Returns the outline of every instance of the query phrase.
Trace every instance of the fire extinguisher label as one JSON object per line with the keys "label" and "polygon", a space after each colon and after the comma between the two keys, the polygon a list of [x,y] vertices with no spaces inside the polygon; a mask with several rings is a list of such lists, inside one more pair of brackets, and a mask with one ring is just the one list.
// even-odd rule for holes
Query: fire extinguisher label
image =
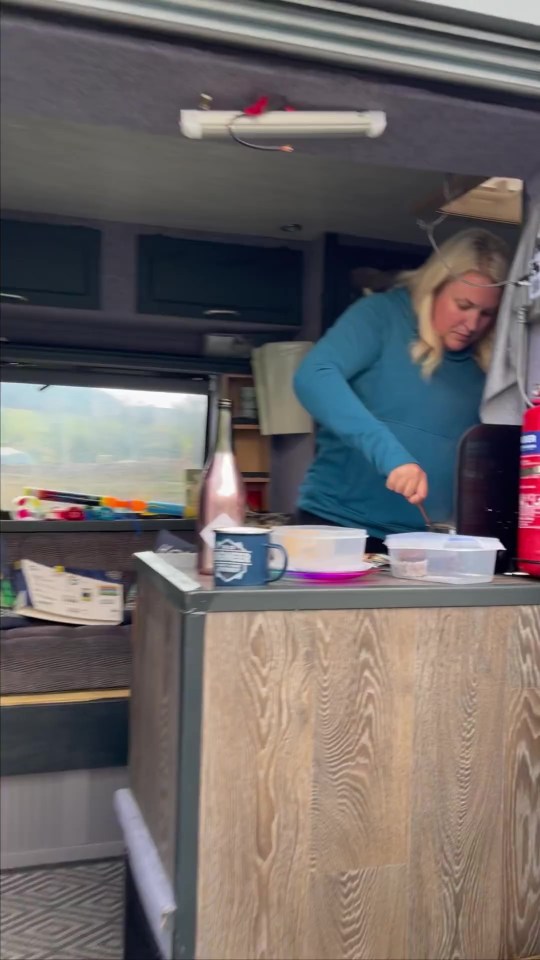
{"label": "fire extinguisher label", "polygon": [[521,435],[521,455],[540,455],[540,431],[530,431]]}
{"label": "fire extinguisher label", "polygon": [[519,519],[517,548],[519,560],[519,570],[535,577],[540,576],[540,403],[525,411],[521,439],[519,499]]}
{"label": "fire extinguisher label", "polygon": [[540,530],[540,495],[532,491],[522,490],[519,500],[520,520],[520,526],[522,530],[529,529]]}
{"label": "fire extinguisher label", "polygon": [[525,431],[521,437],[521,476],[519,506],[519,512],[520,518],[519,522],[521,531],[540,531],[540,431]]}

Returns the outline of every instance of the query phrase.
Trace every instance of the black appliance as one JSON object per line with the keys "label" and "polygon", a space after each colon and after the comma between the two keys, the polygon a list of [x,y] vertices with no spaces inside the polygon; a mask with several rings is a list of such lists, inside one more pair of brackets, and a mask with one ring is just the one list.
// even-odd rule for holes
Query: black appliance
{"label": "black appliance", "polygon": [[505,572],[513,569],[513,561],[516,556],[519,498],[520,446],[521,426],[481,424],[470,429],[462,438],[458,453],[456,493],[456,529],[458,534],[498,538],[504,545],[507,552],[500,554],[496,572]]}

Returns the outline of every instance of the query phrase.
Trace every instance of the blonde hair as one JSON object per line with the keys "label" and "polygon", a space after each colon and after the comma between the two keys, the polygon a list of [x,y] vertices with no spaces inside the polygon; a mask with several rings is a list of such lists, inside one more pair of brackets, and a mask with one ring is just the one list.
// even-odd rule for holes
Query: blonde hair
{"label": "blonde hair", "polygon": [[[469,272],[482,273],[491,283],[500,283],[506,279],[510,263],[510,252],[505,242],[487,230],[481,229],[469,229],[459,233],[440,245],[439,252],[435,251],[420,268],[400,274],[396,284],[408,288],[418,323],[418,339],[411,345],[411,355],[414,361],[421,365],[423,375],[428,378],[441,363],[444,352],[443,340],[434,329],[432,321],[434,298],[447,282],[458,278]],[[483,370],[487,370],[492,356],[494,331],[490,330],[476,345],[474,353],[476,361]]]}

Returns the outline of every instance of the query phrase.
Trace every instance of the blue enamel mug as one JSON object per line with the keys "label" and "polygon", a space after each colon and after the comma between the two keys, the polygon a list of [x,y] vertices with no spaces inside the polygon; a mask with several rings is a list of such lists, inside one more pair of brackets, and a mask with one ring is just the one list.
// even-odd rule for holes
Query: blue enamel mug
{"label": "blue enamel mug", "polygon": [[[230,527],[216,530],[214,550],[214,581],[216,587],[252,587],[264,585],[279,580],[286,573],[288,558],[285,549],[280,545],[271,543],[268,529],[259,527]],[[269,568],[271,550],[274,554],[280,554],[282,559],[282,567],[277,570]]]}

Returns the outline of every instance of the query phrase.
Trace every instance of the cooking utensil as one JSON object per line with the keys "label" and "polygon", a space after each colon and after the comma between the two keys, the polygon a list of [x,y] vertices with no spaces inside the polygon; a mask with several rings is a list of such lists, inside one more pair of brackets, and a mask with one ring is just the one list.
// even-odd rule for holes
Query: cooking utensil
{"label": "cooking utensil", "polygon": [[418,508],[421,514],[428,531],[434,533],[440,533],[455,534],[455,528],[452,524],[437,522],[433,522],[430,518],[422,504],[417,504]]}
{"label": "cooking utensil", "polygon": [[422,504],[418,504],[418,509],[421,514],[425,524],[426,528],[431,531],[433,529],[433,525],[425,509]]}

